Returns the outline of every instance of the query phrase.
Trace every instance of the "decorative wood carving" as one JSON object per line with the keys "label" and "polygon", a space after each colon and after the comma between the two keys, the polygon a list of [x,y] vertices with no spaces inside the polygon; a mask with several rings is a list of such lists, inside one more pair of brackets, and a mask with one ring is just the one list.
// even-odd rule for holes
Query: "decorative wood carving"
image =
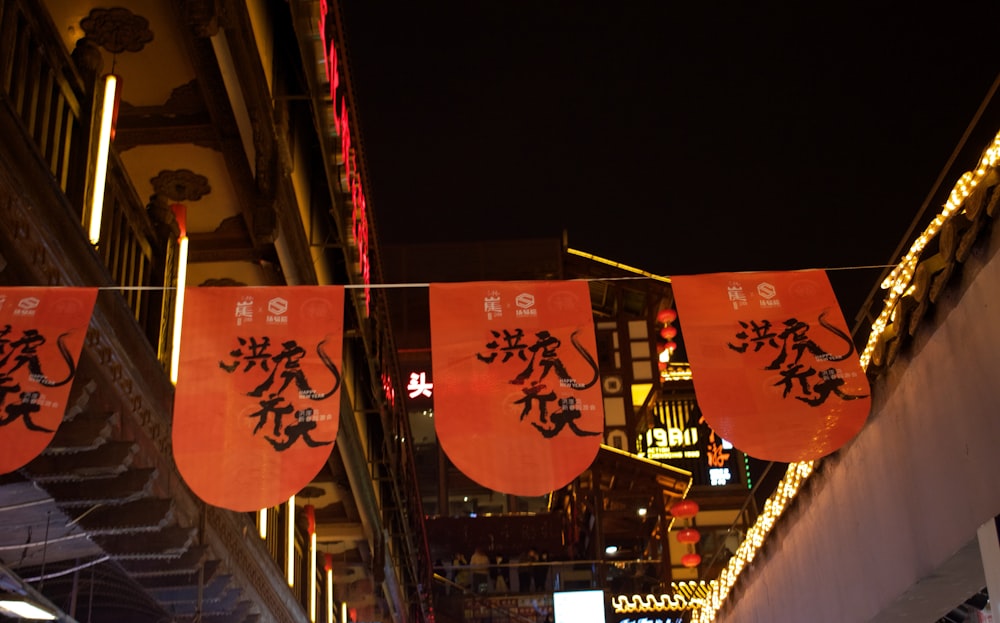
{"label": "decorative wood carving", "polygon": [[177,170],[161,170],[156,177],[150,180],[155,192],[171,200],[179,202],[196,201],[211,192],[211,188],[206,177],[195,173],[188,169],[179,169]]}
{"label": "decorative wood carving", "polygon": [[147,19],[121,7],[109,8],[111,9],[97,8],[93,9],[88,16],[80,21],[80,26],[89,39],[112,54],[117,54],[125,52],[140,52],[153,38],[153,33],[149,28],[149,23]]}
{"label": "decorative wood carving", "polygon": [[[251,545],[247,543],[247,532],[234,524],[233,513],[212,507],[205,507],[209,527],[221,541],[228,555],[227,566],[232,573],[241,573],[254,588],[261,598],[268,612],[275,616],[284,613],[280,621],[302,621],[305,617],[301,609],[291,605],[295,602],[291,594],[287,591],[286,599],[282,599],[275,590],[274,586],[284,586],[274,562],[264,556],[253,556]],[[271,570],[269,574],[264,573],[264,569]],[[251,533],[250,538],[257,538]]]}

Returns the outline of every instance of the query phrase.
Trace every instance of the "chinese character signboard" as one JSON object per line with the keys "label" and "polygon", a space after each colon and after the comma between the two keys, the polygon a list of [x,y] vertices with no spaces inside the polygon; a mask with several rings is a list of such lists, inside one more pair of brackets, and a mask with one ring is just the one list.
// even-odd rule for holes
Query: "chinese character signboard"
{"label": "chinese character signboard", "polygon": [[97,290],[92,288],[22,288],[0,288],[0,474],[11,472],[28,463],[48,446],[63,418],[68,397],[96,299]]}
{"label": "chinese character signboard", "polygon": [[699,405],[711,429],[743,452],[760,459],[787,462],[814,460],[835,451],[861,430],[870,409],[869,386],[844,319],[824,270],[775,273],[724,273],[671,278]]}
{"label": "chinese character signboard", "polygon": [[186,290],[179,370],[174,410],[173,439],[175,460],[185,481],[200,498],[213,505],[239,511],[251,511],[280,504],[301,489],[319,472],[329,455],[338,432],[344,290],[336,286],[297,286],[289,287],[245,287],[190,288]]}
{"label": "chinese character signboard", "polygon": [[742,466],[742,453],[736,451],[732,444],[720,436],[709,426],[693,398],[674,398],[651,405],[655,425],[640,436],[637,442],[640,456],[659,461],[691,471],[695,485],[721,486],[745,484]]}
{"label": "chinese character signboard", "polygon": [[512,495],[539,496],[561,487],[588,468],[596,456],[604,433],[603,406],[596,361],[596,344],[587,282],[529,282],[484,282],[430,285],[430,298],[435,426],[440,445],[458,469],[483,486]]}

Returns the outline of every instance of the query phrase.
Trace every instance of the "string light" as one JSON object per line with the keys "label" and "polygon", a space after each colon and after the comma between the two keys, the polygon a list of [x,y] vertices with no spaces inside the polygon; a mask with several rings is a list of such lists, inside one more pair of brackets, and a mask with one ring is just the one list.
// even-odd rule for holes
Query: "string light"
{"label": "string light", "polygon": [[921,254],[938,233],[946,221],[961,207],[965,200],[997,164],[1000,159],[1000,131],[981,157],[975,170],[964,173],[955,184],[941,211],[915,240],[907,253],[881,284],[881,288],[888,291],[882,311],[873,323],[867,344],[860,357],[862,367],[867,368],[879,339],[889,325],[897,303],[910,290],[913,277]]}

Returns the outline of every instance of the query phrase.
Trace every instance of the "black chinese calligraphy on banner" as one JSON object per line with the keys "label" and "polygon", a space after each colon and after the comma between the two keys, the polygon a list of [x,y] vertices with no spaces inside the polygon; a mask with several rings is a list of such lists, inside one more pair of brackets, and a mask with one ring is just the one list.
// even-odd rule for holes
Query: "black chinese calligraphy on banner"
{"label": "black chinese calligraphy on banner", "polygon": [[430,284],[430,296],[435,430],[442,448],[458,469],[481,485],[506,493],[527,496],[543,495],[564,485],[584,471],[593,462],[604,436],[603,402],[596,363],[596,347],[588,285],[584,282],[530,282],[479,282],[456,284]]}
{"label": "black chinese calligraphy on banner", "polygon": [[93,288],[22,288],[0,288],[0,473],[7,473],[24,466],[48,446],[62,420],[96,298],[97,290]]}
{"label": "black chinese calligraphy on banner", "polygon": [[747,454],[763,460],[790,462],[813,460],[835,451],[860,431],[870,411],[869,385],[839,306],[824,270],[782,272],[726,273],[672,277],[672,282],[699,407],[709,425],[722,437]]}
{"label": "black chinese calligraphy on banner", "polygon": [[318,473],[327,460],[338,432],[339,420],[344,289],[338,286],[294,286],[290,287],[248,287],[190,288],[186,291],[179,372],[175,400],[173,434],[174,454],[179,470],[192,490],[209,504],[238,511],[252,511],[281,503],[297,492]]}

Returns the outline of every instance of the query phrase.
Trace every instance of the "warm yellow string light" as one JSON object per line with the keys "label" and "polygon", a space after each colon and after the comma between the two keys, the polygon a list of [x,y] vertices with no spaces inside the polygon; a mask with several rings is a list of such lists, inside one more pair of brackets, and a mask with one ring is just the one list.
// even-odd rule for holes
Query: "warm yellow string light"
{"label": "warm yellow string light", "polygon": [[879,338],[888,326],[897,302],[909,291],[912,279],[921,254],[943,225],[962,205],[964,201],[996,165],[1000,159],[1000,133],[998,133],[983,154],[975,170],[964,173],[955,184],[942,210],[916,239],[907,253],[881,284],[882,289],[888,290],[882,311],[873,324],[866,347],[860,357],[863,367],[867,367]]}

